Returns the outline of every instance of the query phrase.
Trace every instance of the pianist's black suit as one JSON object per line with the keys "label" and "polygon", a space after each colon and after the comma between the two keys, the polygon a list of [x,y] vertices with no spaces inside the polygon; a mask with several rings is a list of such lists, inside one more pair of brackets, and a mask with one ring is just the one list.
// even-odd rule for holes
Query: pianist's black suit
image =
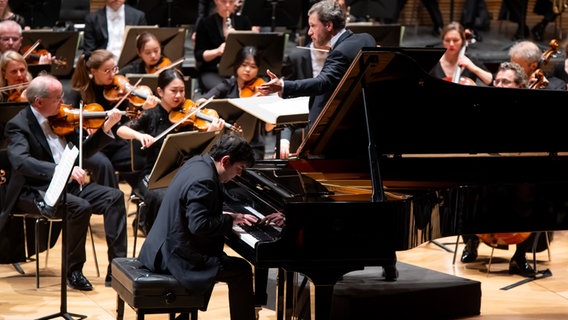
{"label": "pianist's black suit", "polygon": [[[351,64],[362,47],[376,47],[376,41],[371,35],[366,33],[356,34],[349,30],[345,30],[330,51],[328,56],[320,73],[317,77],[299,80],[284,80],[283,98],[298,96],[310,96],[309,107],[308,127],[313,124],[318,117],[321,111],[347,71]],[[284,138],[289,139],[289,137],[281,136]]]}

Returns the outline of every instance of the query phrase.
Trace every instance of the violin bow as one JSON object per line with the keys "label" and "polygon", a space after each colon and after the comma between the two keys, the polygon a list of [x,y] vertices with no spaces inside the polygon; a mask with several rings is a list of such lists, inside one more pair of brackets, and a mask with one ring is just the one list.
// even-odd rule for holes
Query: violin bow
{"label": "violin bow", "polygon": [[169,65],[160,69],[153,74],[158,75],[165,70],[172,68],[182,63],[182,62],[186,59],[182,57]]}
{"label": "violin bow", "polygon": [[[155,138],[154,142],[160,139],[166,135],[172,130],[188,119],[192,116],[199,112],[201,110],[209,103],[214,99],[214,96],[212,96],[203,103],[193,111],[188,113],[188,114],[165,130],[157,136]],[[144,146],[142,146],[140,150],[145,150]]]}
{"label": "violin bow", "polygon": [[[82,100],[81,99],[79,106],[79,157],[79,168],[83,169],[83,156],[82,158],[83,152],[83,111],[84,105]],[[82,191],[83,187],[82,183],[80,186],[80,191]]]}
{"label": "violin bow", "polygon": [[27,58],[33,51],[34,50],[38,47],[41,42],[41,39],[38,39],[22,56],[25,58]]}

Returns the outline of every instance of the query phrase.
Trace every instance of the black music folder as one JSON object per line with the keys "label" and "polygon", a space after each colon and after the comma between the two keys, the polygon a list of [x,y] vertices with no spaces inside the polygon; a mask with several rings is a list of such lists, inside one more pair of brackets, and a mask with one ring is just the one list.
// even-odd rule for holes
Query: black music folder
{"label": "black music folder", "polygon": [[39,65],[29,64],[28,68],[34,76],[43,70],[49,71],[50,74],[57,76],[69,76],[74,69],[74,64],[79,42],[79,32],[73,31],[61,31],[55,32],[49,29],[41,29],[37,30],[26,30],[22,32],[22,48],[34,45],[39,39],[39,44],[36,48],[38,51],[45,48],[51,55],[56,57],[56,61],[50,65]]}
{"label": "black music folder", "polygon": [[209,151],[221,133],[215,131],[207,132],[190,131],[186,132],[168,134],[165,139],[155,164],[150,175],[148,182],[148,189],[155,189],[167,187],[181,166],[194,155],[202,154]]}
{"label": "black music folder", "polygon": [[234,65],[237,54],[244,46],[253,46],[257,49],[260,62],[258,76],[266,76],[266,70],[269,69],[276,74],[280,74],[281,72],[286,36],[282,33],[273,32],[261,33],[250,31],[232,31],[227,36],[225,50],[221,58],[219,65],[219,75],[229,77],[234,75]]}

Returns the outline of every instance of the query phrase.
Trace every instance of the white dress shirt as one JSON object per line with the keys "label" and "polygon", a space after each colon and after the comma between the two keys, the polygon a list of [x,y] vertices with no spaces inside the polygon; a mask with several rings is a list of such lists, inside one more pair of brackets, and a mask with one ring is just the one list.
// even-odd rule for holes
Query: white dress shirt
{"label": "white dress shirt", "polygon": [[117,11],[111,10],[113,9],[107,6],[106,7],[107,26],[108,34],[108,41],[106,49],[112,52],[114,56],[115,62],[117,62],[121,52],[124,39],[125,21],[125,7],[123,4]]}

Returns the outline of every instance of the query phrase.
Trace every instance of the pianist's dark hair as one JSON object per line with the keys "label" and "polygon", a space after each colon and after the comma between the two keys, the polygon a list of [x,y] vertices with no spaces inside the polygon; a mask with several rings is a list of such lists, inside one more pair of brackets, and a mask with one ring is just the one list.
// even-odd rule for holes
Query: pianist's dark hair
{"label": "pianist's dark hair", "polygon": [[249,168],[255,164],[254,152],[252,148],[245,138],[237,134],[223,134],[217,141],[209,153],[210,156],[216,161],[220,161],[223,156],[229,156],[231,163],[241,162],[245,162]]}
{"label": "pianist's dark hair", "polygon": [[324,0],[315,3],[308,11],[308,16],[313,15],[311,14],[316,13],[319,20],[324,23],[328,22],[332,22],[334,30],[340,30],[346,27],[346,13],[343,9],[341,5],[335,0]]}

